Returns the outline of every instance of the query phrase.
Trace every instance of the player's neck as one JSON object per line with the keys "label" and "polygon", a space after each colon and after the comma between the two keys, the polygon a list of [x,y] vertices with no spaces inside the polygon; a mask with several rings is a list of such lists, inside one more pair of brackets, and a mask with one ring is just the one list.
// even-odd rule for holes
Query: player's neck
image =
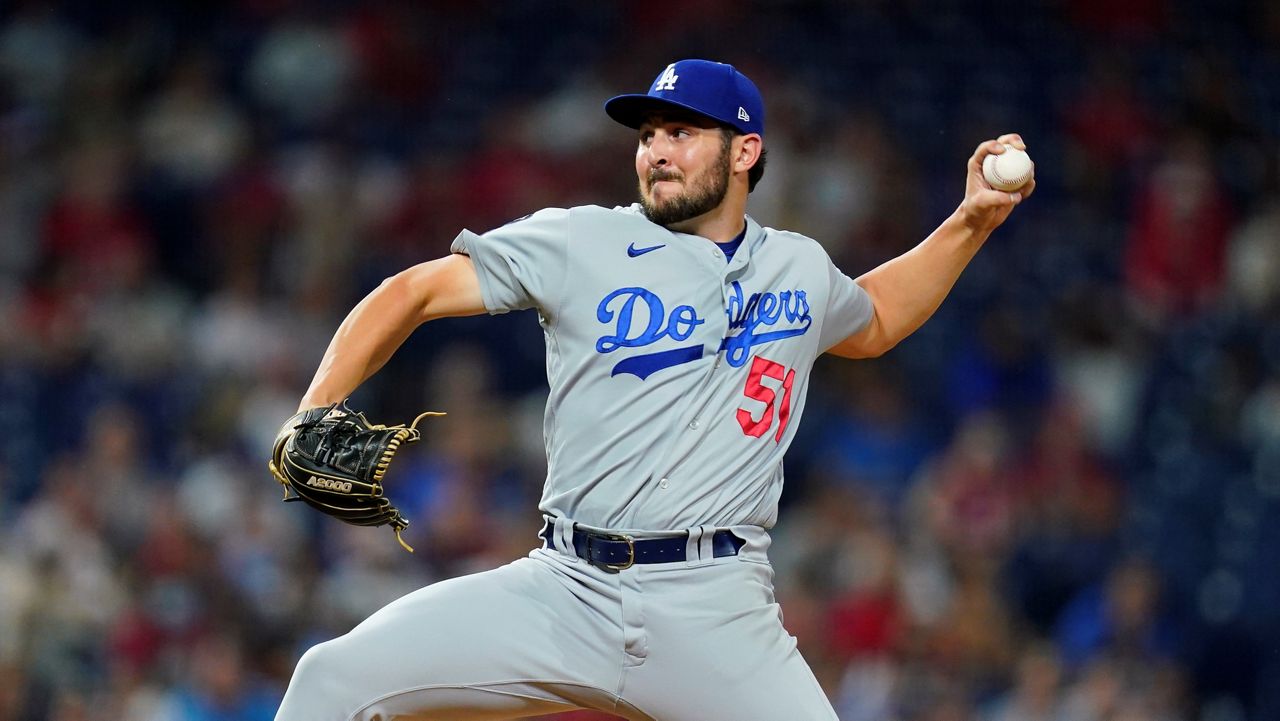
{"label": "player's neck", "polygon": [[700,236],[718,243],[728,243],[742,233],[745,225],[745,199],[740,200],[732,197],[726,197],[725,201],[714,209],[700,216],[667,226],[672,231]]}

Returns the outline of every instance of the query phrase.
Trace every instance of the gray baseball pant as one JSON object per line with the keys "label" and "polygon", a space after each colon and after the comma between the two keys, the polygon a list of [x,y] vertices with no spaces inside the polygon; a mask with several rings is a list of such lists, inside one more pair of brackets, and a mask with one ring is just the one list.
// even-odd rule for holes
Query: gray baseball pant
{"label": "gray baseball pant", "polygon": [[313,647],[300,660],[275,720],[280,721],[498,721],[582,708],[601,710],[635,721],[799,721],[837,719],[834,710],[783,625],[772,587],[773,572],[765,554],[769,536],[756,526],[733,529],[748,541],[736,556],[712,558],[709,545],[690,540],[688,562],[636,565],[615,574],[557,550],[544,548],[499,569],[435,583],[390,603],[343,636]]}

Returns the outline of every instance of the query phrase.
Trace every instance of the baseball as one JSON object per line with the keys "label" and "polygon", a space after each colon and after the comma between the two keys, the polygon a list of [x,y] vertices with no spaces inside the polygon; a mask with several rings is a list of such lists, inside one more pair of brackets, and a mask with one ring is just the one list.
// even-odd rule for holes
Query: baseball
{"label": "baseball", "polygon": [[983,164],[983,172],[985,180],[995,189],[1005,191],[1016,191],[1032,179],[1034,174],[1034,166],[1027,152],[1006,144],[1004,153],[986,155]]}

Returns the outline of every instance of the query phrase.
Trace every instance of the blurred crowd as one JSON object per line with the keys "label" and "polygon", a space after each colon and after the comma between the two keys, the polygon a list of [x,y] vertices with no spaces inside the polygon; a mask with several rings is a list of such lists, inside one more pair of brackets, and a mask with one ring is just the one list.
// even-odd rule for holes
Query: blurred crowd
{"label": "blurred crowd", "polygon": [[340,634],[390,600],[430,582],[503,564],[537,545],[545,382],[541,330],[529,314],[437,322],[421,330],[352,403],[391,423],[430,408],[449,411],[399,462],[389,491],[411,520],[406,555],[386,529],[349,528],[279,497],[264,465],[277,425],[292,413],[337,323],[362,295],[399,268],[443,255],[459,229],[485,230],[545,206],[631,203],[633,135],[605,118],[600,104],[613,93],[643,89],[660,68],[682,56],[733,61],[764,89],[770,164],[749,209],[761,223],[813,235],[854,276],[918,243],[962,198],[964,163],[979,140],[1017,130],[1039,165],[1038,191],[990,241],[932,322],[881,360],[820,362],[794,449],[772,554],[785,621],[845,721],[1267,721],[1280,710],[1280,416],[1280,4],[1159,0],[998,3],[781,0],[691,0],[677,5],[526,0],[508,3],[260,0],[182,3],[15,0],[0,5],[0,721],[254,721],[271,718],[296,660],[309,645]]}

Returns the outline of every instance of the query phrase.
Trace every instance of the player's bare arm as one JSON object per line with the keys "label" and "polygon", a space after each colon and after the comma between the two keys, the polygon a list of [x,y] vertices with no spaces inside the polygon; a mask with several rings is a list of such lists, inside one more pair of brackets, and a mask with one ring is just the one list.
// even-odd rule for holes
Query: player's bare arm
{"label": "player's bare arm", "polygon": [[478,278],[471,260],[467,255],[455,254],[416,265],[388,278],[356,305],[338,328],[300,405],[300,410],[338,403],[346,398],[362,383],[379,370],[420,324],[437,318],[478,315],[485,312]]}
{"label": "player's bare arm", "polygon": [[983,175],[983,162],[988,155],[1003,153],[1005,143],[1024,151],[1026,146],[1018,134],[1007,134],[980,144],[968,162],[964,200],[952,215],[916,247],[864,274],[856,280],[867,292],[873,303],[874,315],[865,328],[829,349],[828,353],[849,358],[867,358],[882,355],[923,325],[939,307],[964,269],[980,249],[992,232],[1004,222],[1016,206],[1032,194],[1035,187],[1034,179],[1013,193],[994,189]]}

